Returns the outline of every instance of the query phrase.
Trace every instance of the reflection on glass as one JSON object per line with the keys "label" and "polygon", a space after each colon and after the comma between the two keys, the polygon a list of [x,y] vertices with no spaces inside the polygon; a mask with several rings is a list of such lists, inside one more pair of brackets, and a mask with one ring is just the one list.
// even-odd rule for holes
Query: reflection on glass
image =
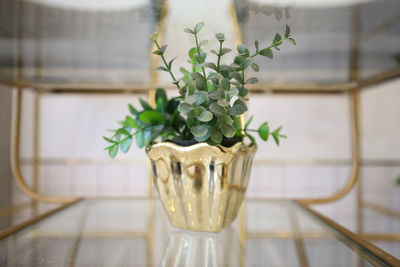
{"label": "reflection on glass", "polygon": [[219,233],[205,233],[189,231],[174,231],[170,237],[161,260],[161,266],[239,266],[243,256],[243,252],[236,233],[232,227],[228,227]]}

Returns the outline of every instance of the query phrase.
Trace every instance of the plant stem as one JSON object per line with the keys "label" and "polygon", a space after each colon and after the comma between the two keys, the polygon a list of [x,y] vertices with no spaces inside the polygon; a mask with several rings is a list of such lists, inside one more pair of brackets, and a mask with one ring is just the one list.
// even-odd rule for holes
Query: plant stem
{"label": "plant stem", "polygon": [[[290,37],[285,37],[283,38],[275,44],[276,43],[274,43],[269,46],[263,49],[270,49],[283,43],[283,41],[290,39],[288,38]],[[258,55],[259,55],[259,51],[257,51],[252,55],[251,56],[252,58]],[[262,48],[261,50],[263,50]]]}
{"label": "plant stem", "polygon": [[222,50],[222,45],[223,41],[220,41],[220,45],[219,50],[217,64],[217,73],[219,73],[220,62]]}
{"label": "plant stem", "polygon": [[[179,90],[180,88],[180,86],[175,77],[174,74],[173,74],[171,69],[166,61],[164,56],[164,52],[162,52],[161,55],[160,55],[165,66],[167,68],[170,75],[173,80],[174,84],[176,85]],[[155,43],[158,49],[161,51],[161,49],[157,41]]]}
{"label": "plant stem", "polygon": [[[197,33],[194,34],[195,38],[196,46],[198,54],[199,60],[201,59],[200,50],[200,46],[199,48]],[[201,67],[204,78],[205,83],[206,91],[208,91],[207,80],[204,66]],[[201,64],[200,61],[199,64]]]}

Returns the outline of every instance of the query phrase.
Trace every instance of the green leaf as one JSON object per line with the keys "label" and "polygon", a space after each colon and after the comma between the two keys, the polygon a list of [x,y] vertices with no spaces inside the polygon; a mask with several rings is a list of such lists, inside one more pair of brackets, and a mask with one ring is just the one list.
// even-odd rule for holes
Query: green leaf
{"label": "green leaf", "polygon": [[221,90],[216,90],[218,91],[214,91],[210,93],[208,94],[210,95],[208,95],[210,99],[214,99],[214,100],[222,98],[223,94],[223,91]]}
{"label": "green leaf", "polygon": [[197,118],[199,121],[203,122],[207,122],[212,120],[213,116],[213,114],[209,111],[206,110],[202,112]]}
{"label": "green leaf", "polygon": [[147,146],[150,143],[152,139],[152,135],[150,130],[146,130],[145,132],[144,130],[144,141],[143,146]]}
{"label": "green leaf", "polygon": [[233,126],[225,124],[222,124],[221,128],[223,135],[227,137],[228,138],[230,138],[234,136],[235,132],[235,128]]}
{"label": "green leaf", "polygon": [[120,148],[121,152],[126,153],[127,153],[131,145],[132,141],[132,137],[130,136],[126,138],[120,143]]}
{"label": "green leaf", "polygon": [[269,130],[269,126],[267,122],[264,122],[258,129],[258,133],[261,139],[265,141],[267,141],[269,137],[270,132]]}
{"label": "green leaf", "polygon": [[271,59],[273,58],[273,54],[272,50],[268,48],[265,48],[259,51],[260,55],[267,57]]}
{"label": "green leaf", "polygon": [[246,130],[252,121],[253,120],[253,116],[251,116],[246,123],[244,127],[244,130]]}
{"label": "green leaf", "polygon": [[256,77],[253,77],[249,78],[247,81],[246,79],[246,84],[254,84],[258,82],[258,79]]}
{"label": "green leaf", "polygon": [[205,63],[205,67],[213,69],[215,71],[217,71],[217,67],[214,63],[210,62],[206,62],[208,63]]}
{"label": "green leaf", "polygon": [[145,111],[140,114],[139,117],[140,120],[145,123],[160,124],[164,122],[165,122],[165,120],[162,114],[157,111],[149,110],[150,111]]}
{"label": "green leaf", "polygon": [[131,114],[135,116],[139,114],[139,112],[130,104],[128,104],[129,110]]}
{"label": "green leaf", "polygon": [[259,51],[259,41],[257,40],[256,39],[255,44],[256,51]]}
{"label": "green leaf", "polygon": [[195,103],[197,99],[197,95],[193,94],[195,95],[188,95],[186,96],[184,101],[188,104],[191,105]]}
{"label": "green leaf", "polygon": [[199,125],[195,126],[190,129],[192,134],[196,137],[200,137],[205,135],[207,133],[208,129],[207,125]]}
{"label": "green leaf", "polygon": [[166,91],[165,90],[161,88],[157,88],[155,95],[156,100],[158,100],[160,98],[162,99],[164,104],[166,104],[168,102],[167,97]]}
{"label": "green leaf", "polygon": [[118,152],[118,146],[119,148],[118,144],[116,144],[112,145],[108,150],[108,153],[111,158],[115,158]]}
{"label": "green leaf", "polygon": [[164,106],[164,102],[162,98],[155,98],[157,99],[156,106],[156,111],[160,113],[163,117],[165,113],[164,108],[165,104]]}
{"label": "green leaf", "polygon": [[213,49],[210,50],[210,51],[212,54],[219,55],[219,53]]}
{"label": "green leaf", "polygon": [[108,138],[104,136],[103,135],[103,139],[110,143],[117,144],[118,142],[109,138]]}
{"label": "green leaf", "polygon": [[222,89],[227,90],[231,89],[230,88],[230,83],[229,79],[225,78],[220,81],[220,86],[221,84]]}
{"label": "green leaf", "polygon": [[232,51],[230,50],[232,49],[226,48],[222,48],[221,51],[220,56],[222,56]]}
{"label": "green leaf", "polygon": [[225,115],[225,109],[220,106],[216,103],[212,103],[209,108],[217,117],[221,117]]}
{"label": "green leaf", "polygon": [[236,80],[240,83],[242,83],[242,77],[240,73],[236,72],[230,72],[229,75],[230,77]]}
{"label": "green leaf", "polygon": [[206,135],[205,133],[203,136],[196,136],[194,137],[196,141],[201,142],[203,142],[207,140],[210,136],[210,128],[207,124],[206,128],[207,127]]}
{"label": "green leaf", "polygon": [[190,28],[186,28],[185,27],[184,32],[194,34],[193,30],[189,29]]}
{"label": "green leaf", "polygon": [[235,104],[231,107],[230,112],[230,114],[233,115],[240,115],[246,112],[246,107],[242,105]]}
{"label": "green leaf", "polygon": [[231,104],[227,101],[222,99],[219,99],[217,102],[217,104],[221,106],[221,107],[225,107],[230,105]]}
{"label": "green leaf", "polygon": [[246,133],[246,136],[250,139],[251,143],[251,145],[257,144],[256,143],[255,139],[251,134],[247,133]]}
{"label": "green leaf", "polygon": [[205,24],[204,22],[199,22],[201,23],[196,24],[194,28],[194,33],[196,34],[202,29]]}
{"label": "green leaf", "polygon": [[174,57],[174,58],[170,60],[168,64],[168,68],[171,69],[173,61],[178,57]]}
{"label": "green leaf", "polygon": [[153,110],[153,108],[147,103],[149,102],[147,102],[141,98],[139,98],[139,101],[144,110]]}
{"label": "green leaf", "polygon": [[259,67],[258,64],[254,63],[252,63],[251,66],[254,71],[258,72],[259,71]]}
{"label": "green leaf", "polygon": [[138,133],[137,131],[135,135],[136,139],[136,144],[138,148],[142,148],[144,145],[144,132],[142,131],[138,131]]}
{"label": "green leaf", "polygon": [[178,111],[183,114],[187,114],[189,112],[193,110],[193,107],[190,105],[184,102],[181,102],[178,106]]}
{"label": "green leaf", "polygon": [[205,90],[205,83],[204,79],[197,79],[195,80],[196,88],[199,90]]}
{"label": "green leaf", "polygon": [[296,39],[291,38],[287,39],[292,42],[293,45],[297,45],[296,41],[294,40]]}
{"label": "green leaf", "polygon": [[252,64],[253,61],[252,58],[245,58],[243,61],[243,68],[245,69]]}
{"label": "green leaf", "polygon": [[211,128],[210,131],[210,137],[216,144],[220,144],[222,140],[223,137],[221,132],[215,128]]}
{"label": "green leaf", "polygon": [[222,33],[218,33],[216,34],[215,35],[216,39],[221,42],[225,40],[225,35]]}
{"label": "green leaf", "polygon": [[179,69],[182,74],[184,75],[188,75],[191,73],[183,67],[180,67]]}
{"label": "green leaf", "polygon": [[130,131],[129,133],[126,129],[122,128],[119,128],[117,131],[117,133],[123,135],[130,136]]}
{"label": "green leaf", "polygon": [[[151,53],[157,55],[161,55],[164,53],[160,50],[156,50]],[[160,66],[159,68],[161,68]]]}
{"label": "green leaf", "polygon": [[272,135],[274,140],[277,145],[278,147],[280,143],[279,136],[275,133],[270,134]]}
{"label": "green leaf", "polygon": [[234,126],[233,125],[233,121],[234,122],[230,116],[228,115],[224,117],[224,123],[230,125]]}
{"label": "green leaf", "polygon": [[200,91],[196,93],[197,98],[195,104],[198,105],[199,105],[205,102],[205,100],[206,102],[208,98],[208,94],[207,93],[203,91]]}
{"label": "green leaf", "polygon": [[208,44],[208,40],[203,40],[199,43],[199,47],[203,46]]}
{"label": "green leaf", "polygon": [[228,95],[232,97],[238,95],[239,94],[239,90],[237,88],[233,88],[228,91],[227,92]]}
{"label": "green leaf", "polygon": [[234,59],[234,63],[238,65],[242,65],[243,61],[242,57],[240,56],[236,56]]}
{"label": "green leaf", "polygon": [[279,43],[282,39],[281,35],[278,33],[276,33],[274,38],[273,43],[275,45],[279,45]]}
{"label": "green leaf", "polygon": [[203,80],[205,78],[198,72],[193,72],[189,75],[194,79],[199,79]]}
{"label": "green leaf", "polygon": [[286,24],[285,33],[285,38],[288,38],[290,34],[290,29],[289,25]]}
{"label": "green leaf", "polygon": [[239,91],[239,96],[243,97],[247,95],[249,92],[249,90],[247,88],[243,87],[244,88],[240,88]]}
{"label": "green leaf", "polygon": [[154,33],[150,35],[150,39],[151,41],[156,42],[158,38],[159,33],[157,32]]}
{"label": "green leaf", "polygon": [[137,122],[137,121],[133,119],[133,118],[128,115],[125,118],[124,125],[122,125],[128,127],[138,129],[140,128],[140,126]]}
{"label": "green leaf", "polygon": [[191,79],[187,80],[185,84],[186,84],[186,86],[190,89],[188,90],[193,91],[196,87],[196,86],[195,82]]}
{"label": "green leaf", "polygon": [[156,68],[155,67],[154,71],[163,71],[168,72],[169,71],[166,67],[160,66]]}
{"label": "green leaf", "polygon": [[249,51],[247,47],[243,45],[238,45],[237,48],[237,50],[240,55],[249,56]]}

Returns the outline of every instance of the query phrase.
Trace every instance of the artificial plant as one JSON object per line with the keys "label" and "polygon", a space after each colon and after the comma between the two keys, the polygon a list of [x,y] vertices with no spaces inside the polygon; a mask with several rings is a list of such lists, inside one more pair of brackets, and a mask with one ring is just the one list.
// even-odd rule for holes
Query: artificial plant
{"label": "artificial plant", "polygon": [[249,138],[252,146],[257,142],[250,132],[257,132],[262,140],[267,141],[271,135],[276,144],[280,144],[280,138],[287,138],[281,133],[282,125],[271,132],[268,122],[264,122],[256,129],[249,129],[253,116],[243,124],[240,117],[248,110],[247,105],[249,89],[245,86],[259,82],[256,77],[246,77],[246,70],[250,67],[256,72],[260,69],[255,61],[256,57],[273,58],[273,49],[280,50],[280,45],[287,40],[296,45],[295,41],[290,34],[290,28],[287,24],[283,36],[276,32],[273,42],[266,47],[261,48],[259,42],[255,41],[255,49],[253,53],[244,45],[237,46],[237,52],[231,64],[221,64],[221,58],[232,50],[223,46],[226,36],[220,32],[215,35],[219,45],[216,50],[212,49],[209,52],[217,56],[216,62],[206,61],[207,53],[203,47],[207,44],[208,40],[199,40],[199,33],[205,24],[200,22],[192,29],[183,30],[194,38],[195,46],[189,50],[189,62],[192,66],[191,71],[181,67],[182,77],[178,80],[172,70],[173,59],[168,61],[165,57],[167,46],[158,43],[158,33],[151,34],[150,39],[155,45],[156,50],[152,53],[159,56],[164,64],[155,70],[168,72],[171,77],[173,83],[179,91],[179,97],[168,98],[164,89],[158,88],[155,95],[156,104],[153,108],[145,100],[139,99],[142,109],[139,110],[129,104],[130,115],[126,116],[124,121],[118,123],[122,126],[115,130],[111,130],[114,134],[109,138],[103,137],[110,144],[106,149],[113,159],[119,151],[126,153],[129,149],[134,138],[139,148],[149,146],[158,141],[196,140],[198,142],[206,142],[210,145],[215,146],[220,145],[224,138]]}

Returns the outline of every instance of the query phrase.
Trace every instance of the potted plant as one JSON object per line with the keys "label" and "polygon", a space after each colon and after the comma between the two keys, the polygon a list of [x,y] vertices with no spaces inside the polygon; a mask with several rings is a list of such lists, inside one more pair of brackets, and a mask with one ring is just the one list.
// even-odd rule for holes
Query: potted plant
{"label": "potted plant", "polygon": [[165,57],[166,45],[159,45],[157,33],[151,35],[150,39],[157,48],[152,54],[160,56],[164,65],[157,68],[157,70],[168,72],[179,92],[178,97],[168,98],[164,89],[157,89],[155,96],[156,104],[153,108],[145,100],[139,99],[141,106],[140,110],[129,104],[130,115],[120,122],[121,127],[113,131],[112,138],[103,137],[110,144],[106,149],[112,159],[119,152],[127,153],[134,138],[139,149],[145,147],[151,165],[151,175],[164,207],[171,221],[174,226],[193,230],[217,232],[232,222],[236,217],[246,191],[253,157],[257,148],[255,139],[251,133],[256,132],[262,140],[267,141],[271,136],[277,145],[285,135],[281,134],[282,126],[272,131],[266,121],[256,129],[250,129],[251,117],[244,124],[243,115],[248,109],[246,104],[249,91],[246,85],[259,82],[255,77],[246,78],[246,69],[250,67],[256,71],[260,69],[254,59],[259,56],[273,59],[273,48],[277,50],[284,41],[288,40],[295,44],[290,34],[290,29],[287,24],[283,37],[277,33],[272,43],[264,48],[259,48],[259,42],[255,40],[255,50],[252,54],[244,45],[237,46],[237,53],[230,65],[221,63],[221,58],[232,50],[222,46],[226,38],[221,32],[215,35],[219,45],[218,49],[209,51],[217,57],[216,63],[206,61],[208,53],[202,48],[208,40],[199,40],[198,34],[205,23],[199,23],[192,29],[183,30],[194,37],[195,45],[189,52],[189,62],[192,66],[191,72],[180,67],[183,77],[178,80],[171,70],[174,59],[168,61]]}

